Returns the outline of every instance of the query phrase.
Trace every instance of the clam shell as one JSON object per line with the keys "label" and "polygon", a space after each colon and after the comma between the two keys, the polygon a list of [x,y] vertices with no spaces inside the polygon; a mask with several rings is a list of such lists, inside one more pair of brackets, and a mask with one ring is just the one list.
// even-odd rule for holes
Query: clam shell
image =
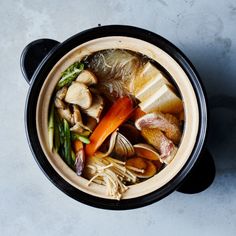
{"label": "clam shell", "polygon": [[126,161],[126,158],[133,156],[135,153],[133,145],[130,142],[126,137],[117,131],[116,131],[111,134],[111,135],[109,143],[109,147],[107,151],[107,152],[102,154],[102,157],[108,156],[111,154],[118,159],[124,161]]}
{"label": "clam shell", "polygon": [[137,144],[133,146],[136,154],[137,155],[146,159],[152,160],[155,161],[159,161],[163,162],[160,157],[160,156],[156,150],[150,145],[141,143],[140,143],[138,144]]}
{"label": "clam shell", "polygon": [[126,137],[118,132],[117,135],[115,145],[113,151],[112,151],[114,155],[122,159],[123,160],[134,155],[135,153],[133,145],[130,142]]}

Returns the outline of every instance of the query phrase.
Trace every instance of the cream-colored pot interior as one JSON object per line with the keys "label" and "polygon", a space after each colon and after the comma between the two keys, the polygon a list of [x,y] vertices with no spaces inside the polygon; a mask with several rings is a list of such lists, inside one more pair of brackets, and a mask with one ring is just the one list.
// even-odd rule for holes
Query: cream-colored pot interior
{"label": "cream-colored pot interior", "polygon": [[36,116],[37,126],[37,130],[41,146],[48,160],[53,167],[65,180],[78,189],[87,193],[93,195],[103,198],[113,198],[106,195],[106,190],[104,186],[93,183],[89,186],[87,186],[88,180],[78,176],[72,171],[56,153],[52,153],[49,149],[48,142],[48,111],[50,99],[53,91],[60,77],[62,71],[63,71],[74,62],[81,59],[85,56],[100,50],[115,48],[126,49],[141,53],[156,61],[166,69],[175,81],[181,93],[184,102],[185,116],[185,127],[181,144],[173,161],[165,168],[153,177],[141,183],[131,186],[126,192],[123,197],[125,199],[138,197],[154,191],[158,189],[167,183],[179,172],[186,162],[190,155],[195,143],[199,124],[199,114],[197,102],[195,94],[191,84],[186,74],[176,61],[161,49],[149,43],[138,39],[126,37],[115,36],[113,37],[105,37],[89,41],[75,48],[69,52],[60,59],[48,75],[41,89],[37,105],[37,112]]}

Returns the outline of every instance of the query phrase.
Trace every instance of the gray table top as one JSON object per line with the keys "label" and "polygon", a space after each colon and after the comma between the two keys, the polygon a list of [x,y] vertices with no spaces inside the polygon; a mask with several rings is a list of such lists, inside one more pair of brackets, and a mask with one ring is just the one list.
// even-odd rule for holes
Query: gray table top
{"label": "gray table top", "polygon": [[[0,91],[0,118],[1,122],[0,143],[1,148],[0,157],[0,235],[95,235],[180,235],[236,235],[236,157],[234,152],[236,144],[236,115],[235,111],[236,71],[236,4],[235,0],[215,1],[196,1],[192,0],[178,1],[151,0],[141,1],[127,0],[105,1],[55,1],[26,0],[16,1],[1,1],[0,13],[1,17],[0,38],[0,78],[1,82]],[[19,65],[19,58],[22,50],[27,43],[39,38],[51,38],[61,41],[82,30],[96,26],[99,22],[103,25],[112,24],[125,24],[137,26],[153,31],[165,37],[178,46],[191,60],[201,76],[209,98],[210,108],[210,131],[207,145],[214,157],[217,172],[215,180],[211,187],[201,193],[190,196],[176,192],[159,202],[140,209],[121,212],[108,211],[92,208],[77,202],[68,197],[51,184],[38,167],[28,147],[24,127],[24,108],[28,85],[23,79]]]}

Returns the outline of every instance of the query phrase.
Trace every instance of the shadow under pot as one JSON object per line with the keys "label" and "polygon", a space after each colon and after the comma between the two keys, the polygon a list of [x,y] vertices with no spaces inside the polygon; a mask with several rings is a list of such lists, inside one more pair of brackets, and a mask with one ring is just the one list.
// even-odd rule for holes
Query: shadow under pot
{"label": "shadow under pot", "polygon": [[[198,75],[193,66],[183,53],[171,43],[162,37],[146,30],[130,26],[111,25],[89,29],[73,36],[62,43],[49,39],[39,39],[26,46],[21,55],[21,67],[24,77],[30,86],[25,107],[25,124],[28,141],[36,161],[41,169],[53,184],[69,196],[85,204],[99,208],[121,210],[142,207],[160,200],[176,190],[185,193],[198,193],[209,187],[215,177],[215,168],[213,159],[205,147],[205,143],[207,128],[207,109],[204,91]],[[107,195],[105,186],[95,183],[88,185],[89,180],[76,174],[55,151],[50,150],[48,131],[48,120],[51,100],[63,72],[71,65],[77,61],[88,62],[88,58],[95,53],[114,49],[131,53],[142,56],[142,66],[146,63],[151,63],[166,77],[176,92],[177,96],[181,98],[184,112],[182,137],[173,159],[155,175],[148,179],[128,186],[128,190],[123,193],[120,200],[111,195]]]}

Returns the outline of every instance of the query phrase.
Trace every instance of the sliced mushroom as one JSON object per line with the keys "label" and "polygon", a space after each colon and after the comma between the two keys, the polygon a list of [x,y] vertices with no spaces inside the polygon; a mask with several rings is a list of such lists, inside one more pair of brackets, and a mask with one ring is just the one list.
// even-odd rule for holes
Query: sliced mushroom
{"label": "sliced mushroom", "polygon": [[76,79],[76,81],[77,81],[84,84],[88,86],[95,84],[97,84],[97,79],[95,75],[90,71],[86,70],[83,70],[78,76]]}
{"label": "sliced mushroom", "polygon": [[77,122],[74,126],[69,129],[72,131],[80,134],[84,132],[84,130],[86,130],[90,132],[91,134],[92,130],[81,122]]}
{"label": "sliced mushroom", "polygon": [[63,109],[67,108],[66,107],[65,103],[63,101],[56,97],[54,103],[56,108]]}
{"label": "sliced mushroom", "polygon": [[97,123],[96,119],[92,117],[88,117],[87,120],[86,126],[91,130],[93,131],[97,125]]}
{"label": "sliced mushroom", "polygon": [[82,121],[82,117],[79,109],[77,105],[73,105],[73,113],[74,123],[80,122],[83,123]]}
{"label": "sliced mushroom", "polygon": [[91,106],[92,102],[92,96],[88,88],[85,84],[78,82],[73,82],[69,87],[65,97],[65,101],[68,103],[75,104],[79,106],[84,109],[88,109]]}
{"label": "sliced mushroom", "polygon": [[74,126],[70,128],[70,131],[72,131],[76,133],[80,133],[79,134],[83,133],[84,129],[81,125],[80,121],[79,123],[78,121]]}
{"label": "sliced mushroom", "polygon": [[91,87],[89,89],[92,94],[100,94],[99,90],[97,88]]}
{"label": "sliced mushroom", "polygon": [[71,124],[73,124],[73,117],[71,112],[68,106],[66,109],[62,109],[58,108],[57,110],[60,117],[66,120]]}
{"label": "sliced mushroom", "polygon": [[83,112],[87,114],[89,116],[95,118],[97,122],[99,122],[99,118],[103,109],[104,105],[104,103],[103,99],[100,95],[94,94],[93,95],[93,102],[92,104],[88,109],[84,109]]}
{"label": "sliced mushroom", "polygon": [[63,87],[62,89],[58,90],[56,94],[54,103],[56,107],[61,109],[65,109],[66,107],[65,103],[62,101],[65,97],[67,92],[67,87]]}
{"label": "sliced mushroom", "polygon": [[93,132],[92,131],[89,126],[83,124],[82,117],[78,106],[77,105],[73,105],[73,117],[74,125],[70,130],[77,133],[82,134],[83,134],[85,130],[90,132],[89,133]]}
{"label": "sliced mushroom", "polygon": [[56,99],[57,98],[61,100],[63,100],[65,97],[68,89],[66,89],[68,88],[64,86],[64,87],[57,91],[56,95]]}

